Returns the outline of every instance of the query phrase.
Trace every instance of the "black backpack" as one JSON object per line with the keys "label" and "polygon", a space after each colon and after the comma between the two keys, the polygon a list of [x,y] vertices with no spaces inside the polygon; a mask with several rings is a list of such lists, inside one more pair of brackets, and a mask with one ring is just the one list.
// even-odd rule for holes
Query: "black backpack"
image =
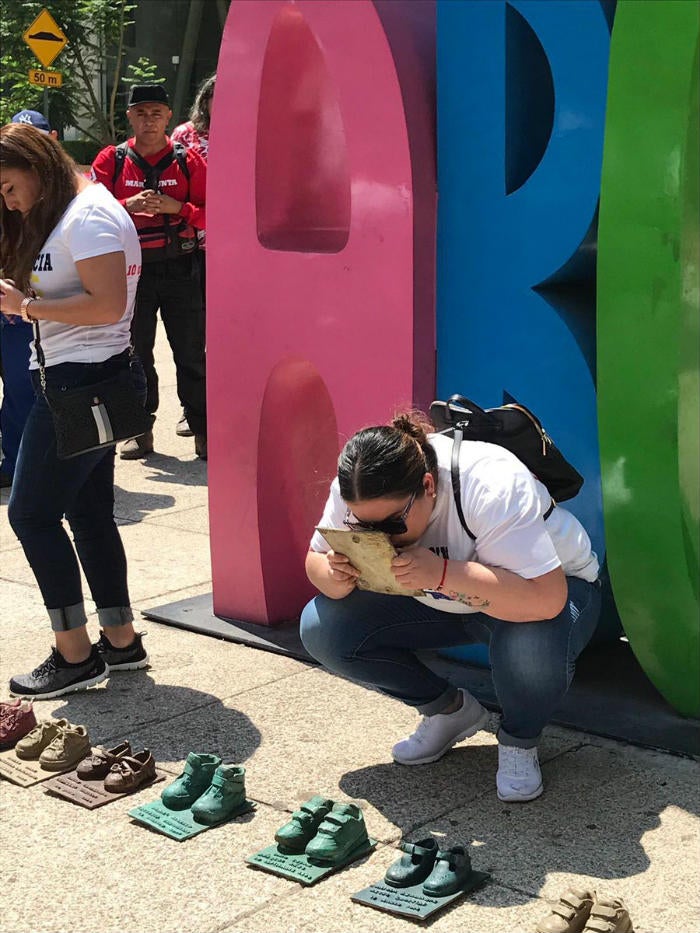
{"label": "black backpack", "polygon": [[[144,173],[144,187],[156,191],[163,171],[176,160],[187,181],[191,180],[186,158],[186,149],[181,142],[176,141],[172,143],[173,149],[153,166],[125,142],[115,147],[115,165],[112,181],[112,190],[121,174],[127,157],[137,165]],[[186,255],[190,255],[198,249],[198,240],[195,232],[193,236],[188,233],[189,224],[182,218],[176,221],[171,220],[170,215],[163,215],[168,240],[165,250],[166,259]],[[160,250],[142,251],[143,261],[162,258]],[[151,252],[159,254],[155,257],[149,256]]]}
{"label": "black backpack", "polygon": [[453,395],[446,401],[434,401],[430,408],[431,418],[438,432],[454,438],[451,465],[452,488],[460,523],[468,535],[474,540],[475,536],[468,527],[462,510],[459,468],[459,451],[462,440],[476,440],[497,444],[512,452],[547,488],[552,498],[552,503],[543,516],[545,520],[551,515],[556,503],[575,497],[584,483],[583,477],[563,456],[545,430],[537,416],[524,406],[516,403],[484,410],[469,399],[460,395]]}

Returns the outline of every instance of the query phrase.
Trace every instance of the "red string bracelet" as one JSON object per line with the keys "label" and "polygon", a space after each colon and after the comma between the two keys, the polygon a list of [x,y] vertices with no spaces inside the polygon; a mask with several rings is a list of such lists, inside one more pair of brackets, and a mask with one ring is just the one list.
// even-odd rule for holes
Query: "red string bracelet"
{"label": "red string bracelet", "polygon": [[442,573],[441,580],[435,590],[441,590],[445,580],[447,571],[448,563],[448,559],[444,558],[443,568]]}

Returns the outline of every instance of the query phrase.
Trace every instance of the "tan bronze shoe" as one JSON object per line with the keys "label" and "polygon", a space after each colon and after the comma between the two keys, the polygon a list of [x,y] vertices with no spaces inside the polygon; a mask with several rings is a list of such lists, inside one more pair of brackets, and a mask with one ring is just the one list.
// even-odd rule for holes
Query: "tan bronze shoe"
{"label": "tan bronze shoe", "polygon": [[595,898],[595,893],[585,889],[576,889],[572,888],[564,893],[553,907],[550,913],[539,922],[536,928],[537,933],[582,933],[591,913]]}
{"label": "tan bronze shoe", "polygon": [[620,898],[608,898],[598,897],[594,902],[588,921],[584,929],[584,933],[634,933],[632,922],[628,911],[623,902]]}

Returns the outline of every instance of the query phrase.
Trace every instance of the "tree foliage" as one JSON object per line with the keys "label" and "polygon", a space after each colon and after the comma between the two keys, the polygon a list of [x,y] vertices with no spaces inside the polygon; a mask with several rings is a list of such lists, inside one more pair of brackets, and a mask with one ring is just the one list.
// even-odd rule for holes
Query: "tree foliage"
{"label": "tree foliage", "polygon": [[[68,38],[68,44],[50,68],[63,74],[63,87],[49,89],[49,121],[53,127],[76,126],[87,137],[100,144],[115,142],[124,132],[117,105],[117,92],[122,75],[124,60],[124,33],[136,4],[129,0],[2,0],[2,13],[0,17],[0,123],[7,123],[14,113],[25,108],[43,111],[43,88],[28,83],[28,71],[39,66],[32,52],[22,39],[22,35],[45,6]],[[144,74],[157,81],[153,66],[145,59],[132,69],[133,80]],[[102,79],[111,90],[110,98],[104,108],[98,88]]]}

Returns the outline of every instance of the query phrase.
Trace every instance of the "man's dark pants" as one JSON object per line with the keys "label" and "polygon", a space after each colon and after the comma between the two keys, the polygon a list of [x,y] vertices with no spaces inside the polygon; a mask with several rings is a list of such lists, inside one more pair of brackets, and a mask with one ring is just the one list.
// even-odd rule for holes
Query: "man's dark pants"
{"label": "man's dark pants", "polygon": [[177,392],[191,429],[197,435],[206,435],[205,323],[199,274],[199,262],[197,255],[143,263],[132,327],[134,345],[144,367],[147,383],[146,411],[154,415],[159,405],[158,378],[154,364],[154,349],[158,308],[172,350],[176,368]]}

